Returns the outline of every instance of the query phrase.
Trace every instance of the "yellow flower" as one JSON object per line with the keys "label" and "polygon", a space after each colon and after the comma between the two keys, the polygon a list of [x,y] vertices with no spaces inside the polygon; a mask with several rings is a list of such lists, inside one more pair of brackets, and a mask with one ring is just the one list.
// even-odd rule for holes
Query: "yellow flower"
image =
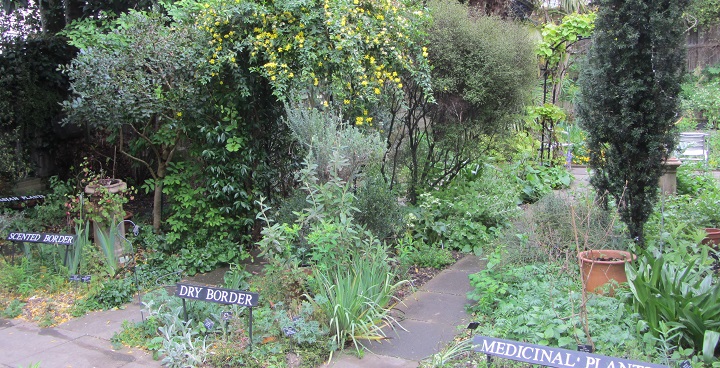
{"label": "yellow flower", "polygon": [[343,101],[345,105],[346,105],[350,104],[350,100],[346,99]]}
{"label": "yellow flower", "polygon": [[376,87],[374,90],[375,95],[376,94],[380,94],[381,93],[380,89]]}
{"label": "yellow flower", "polygon": [[317,86],[319,83],[318,79],[316,78],[315,77],[313,84],[315,86]]}
{"label": "yellow flower", "polygon": [[182,112],[178,112],[176,113],[177,117],[182,117]]}
{"label": "yellow flower", "polygon": [[363,123],[363,117],[359,117],[361,116],[357,117],[356,118],[356,125],[362,125]]}

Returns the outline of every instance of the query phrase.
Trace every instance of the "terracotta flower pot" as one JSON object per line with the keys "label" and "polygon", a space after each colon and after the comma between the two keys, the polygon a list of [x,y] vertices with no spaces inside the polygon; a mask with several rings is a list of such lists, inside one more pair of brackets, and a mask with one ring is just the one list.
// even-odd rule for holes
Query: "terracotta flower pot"
{"label": "terracotta flower pot", "polygon": [[[634,261],[636,256],[626,251],[616,250],[590,250],[581,252],[578,256],[581,262],[581,267],[584,287],[587,291],[595,293],[602,293],[603,285],[610,283],[613,280],[618,283],[627,282],[627,277],[625,271],[625,263]],[[613,295],[614,292],[611,288],[608,294]]]}
{"label": "terracotta flower pot", "polygon": [[718,245],[720,244],[720,229],[716,228],[705,228],[706,236],[703,240],[702,243],[708,245],[714,249],[718,249]]}

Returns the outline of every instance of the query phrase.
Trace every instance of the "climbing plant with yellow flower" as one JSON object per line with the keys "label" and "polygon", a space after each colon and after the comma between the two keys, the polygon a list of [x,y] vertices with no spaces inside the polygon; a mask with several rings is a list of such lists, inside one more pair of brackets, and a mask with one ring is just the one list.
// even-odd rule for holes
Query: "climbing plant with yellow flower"
{"label": "climbing plant with yellow flower", "polygon": [[246,0],[212,0],[201,3],[197,24],[202,29],[211,34],[209,63],[219,65],[233,65],[238,60],[247,60],[252,70],[265,77],[272,86],[274,95],[281,100],[300,98],[313,99],[307,94],[323,94],[318,104],[326,104],[328,100],[335,101],[345,110],[358,110],[360,106],[377,101],[387,88],[402,90],[401,75],[410,75],[419,84],[430,90],[430,70],[424,45],[424,30],[429,22],[428,11],[415,2],[392,0],[281,0],[262,2]]}

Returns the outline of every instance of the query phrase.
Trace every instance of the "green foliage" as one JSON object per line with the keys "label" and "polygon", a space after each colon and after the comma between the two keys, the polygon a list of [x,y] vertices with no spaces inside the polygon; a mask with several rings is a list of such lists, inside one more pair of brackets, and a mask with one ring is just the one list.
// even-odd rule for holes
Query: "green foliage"
{"label": "green foliage", "polygon": [[428,244],[442,244],[449,248],[478,253],[489,244],[509,221],[520,213],[518,193],[515,187],[506,183],[513,181],[511,174],[489,165],[475,172],[467,171],[466,175],[454,181],[442,190],[421,194],[417,207],[407,215],[408,227],[415,236],[420,237]]}
{"label": "green foliage", "polygon": [[563,166],[539,166],[535,167],[527,164],[518,176],[518,181],[521,188],[522,200],[527,203],[532,203],[549,194],[554,190],[568,188],[573,180],[572,174]]}
{"label": "green foliage", "polygon": [[604,0],[598,3],[599,10],[595,25],[593,43],[588,56],[588,63],[581,74],[581,100],[577,111],[582,127],[587,130],[590,165],[594,172],[590,183],[601,193],[608,192],[616,202],[623,222],[627,224],[630,237],[642,242],[643,228],[657,198],[657,183],[662,171],[662,164],[668,152],[675,146],[672,132],[678,109],[678,96],[684,68],[684,28],[681,17],[685,2],[681,0],[670,0],[647,3],[642,1]]}
{"label": "green foliage", "polygon": [[660,203],[660,207],[648,220],[646,234],[659,234],[670,229],[691,235],[693,231],[707,227],[720,227],[720,215],[717,210],[717,204],[720,199],[720,186],[710,172],[698,173],[691,167],[683,167],[684,165],[679,168],[677,176],[678,190],[677,195],[669,196],[663,196]]}
{"label": "green foliage", "polygon": [[716,0],[690,0],[688,8],[686,9],[686,13],[696,20],[700,26],[709,26],[716,25],[720,19],[720,2]]}
{"label": "green foliage", "polygon": [[572,156],[572,163],[583,165],[587,164],[588,160],[588,153],[586,145],[586,136],[587,134],[578,124],[565,122],[566,123],[560,123],[556,128],[559,134],[559,142],[562,144],[566,144],[564,154],[567,155],[569,151]]}
{"label": "green foliage", "polygon": [[[484,335],[493,336],[543,345],[563,347],[572,349],[581,343],[587,343],[587,337],[583,328],[583,322],[578,311],[582,302],[580,280],[576,270],[568,270],[559,264],[548,263],[517,266],[494,267],[492,271],[471,275],[469,280],[474,288],[467,296],[481,302],[469,308],[476,312]],[[644,352],[647,348],[642,335],[636,330],[635,321],[619,299],[600,296],[593,296],[586,301],[588,326],[597,353],[604,355],[634,357],[643,360],[648,359]],[[490,294],[486,296],[486,289]]]}
{"label": "green foliage", "polygon": [[72,251],[68,252],[68,260],[67,265],[69,275],[77,274],[82,260],[84,249],[92,244],[89,240],[90,223],[86,221],[84,227],[79,224],[75,225],[76,240],[72,247]]}
{"label": "green foliage", "polygon": [[0,290],[7,295],[17,294],[25,299],[37,291],[57,292],[63,290],[67,285],[68,270],[63,265],[64,247],[50,245],[38,244],[31,248],[26,247],[25,256],[17,257],[12,264],[4,260],[0,261]]}
{"label": "green foliage", "polygon": [[556,125],[565,119],[566,115],[562,108],[556,105],[559,101],[564,87],[564,81],[569,73],[569,69],[572,64],[570,47],[582,38],[589,38],[594,28],[595,13],[582,14],[575,13],[564,16],[559,24],[554,23],[552,19],[543,25],[541,32],[542,39],[536,47],[535,52],[539,61],[543,80],[541,106],[530,107],[530,116],[540,127],[541,146],[540,159],[543,164],[546,159],[550,161],[559,154],[559,138],[556,132]]}
{"label": "green foliage", "polygon": [[17,317],[22,313],[22,308],[26,304],[17,299],[13,299],[2,312],[2,317],[11,319]]}
{"label": "green foliage", "polygon": [[90,296],[97,304],[98,307],[102,309],[110,309],[119,307],[131,301],[136,292],[138,292],[137,288],[132,278],[124,278],[122,279],[112,279],[102,283],[102,287]]}
{"label": "green foliage", "polygon": [[[374,131],[364,132],[343,119],[340,113],[332,110],[308,109],[302,106],[286,107],[286,116],[285,121],[292,131],[295,139],[300,142],[308,154],[306,159],[317,166],[316,171],[320,181],[324,182],[330,179],[329,175],[333,170],[344,182],[351,182],[357,179],[360,174],[361,169],[369,163],[379,162],[382,156],[383,144],[379,135]],[[339,169],[329,165],[343,162],[343,167]]]}
{"label": "green foliage", "polygon": [[491,17],[471,17],[466,6],[456,2],[433,1],[428,3],[434,21],[428,30],[427,51],[432,67],[433,94],[429,95],[416,85],[408,82],[406,89],[407,102],[396,99],[390,111],[393,115],[386,130],[388,146],[391,150],[387,157],[394,158],[388,165],[390,180],[394,184],[398,170],[405,167],[409,168],[408,189],[410,203],[416,204],[418,194],[427,188],[434,188],[449,182],[468,166],[476,163],[488,149],[496,146],[500,138],[509,134],[511,126],[527,101],[536,75],[532,38],[521,36],[527,34],[527,29],[514,23]]}
{"label": "green foliage", "polygon": [[342,267],[335,267],[325,271],[318,269],[315,274],[319,288],[313,300],[328,321],[333,344],[331,350],[342,349],[346,342],[351,342],[359,353],[361,344],[360,340],[381,340],[385,338],[385,334],[380,325],[384,322],[394,328],[395,320],[388,314],[391,306],[393,292],[402,282],[393,284],[393,274],[383,256],[376,253],[368,257],[357,256],[346,265]]}
{"label": "green foliage", "polygon": [[[707,120],[707,127],[717,129],[720,124],[720,102],[717,101],[720,99],[720,78],[716,75],[705,72],[699,78],[687,80],[682,84],[681,101],[681,105],[689,120],[695,121],[695,116],[701,113],[703,118]],[[707,67],[710,69],[718,67]]]}
{"label": "green foliage", "polygon": [[582,38],[589,38],[594,30],[594,21],[597,13],[593,13],[581,14],[575,13],[564,16],[560,24],[550,23],[546,23],[541,30],[542,40],[537,46],[536,53],[540,57],[540,62],[545,65],[545,69],[550,72],[548,75],[554,82],[560,82],[555,80],[562,77],[557,74],[560,70],[557,69],[561,63],[566,62],[567,55],[567,48]]}
{"label": "green foliage", "polygon": [[347,160],[340,157],[337,151],[331,156],[329,180],[323,182],[318,176],[317,165],[306,161],[299,173],[301,189],[306,195],[306,206],[296,216],[293,224],[277,223],[272,224],[269,215],[270,208],[261,202],[262,210],[257,216],[268,224],[262,231],[263,238],[257,243],[263,256],[269,259],[277,267],[284,268],[310,262],[323,269],[331,269],[338,265],[344,264],[362,250],[373,249],[379,245],[379,240],[371,233],[358,225],[353,216],[358,210],[353,206],[356,198],[351,189],[350,183],[345,182],[339,175],[347,166]]}
{"label": "green foliage", "polygon": [[439,270],[455,262],[452,253],[447,249],[437,246],[432,246],[427,244],[421,239],[414,239],[408,234],[403,238],[398,240],[396,247],[398,255],[398,259],[401,269],[405,269],[411,266],[422,267],[431,267]]}
{"label": "green foliage", "polygon": [[[694,349],[699,354],[704,350],[705,338],[709,336],[707,331],[718,331],[720,326],[720,284],[715,283],[712,275],[708,273],[709,267],[702,267],[699,260],[707,259],[708,247],[702,247],[702,253],[688,258],[686,254],[678,265],[667,259],[661,251],[649,244],[648,249],[639,253],[637,262],[627,264],[628,281],[632,296],[633,310],[638,313],[648,325],[650,332],[657,336],[661,331],[661,322],[670,327],[678,327],[678,334],[672,342],[680,346]],[[716,337],[706,358],[711,359],[717,343]]]}
{"label": "green foliage", "polygon": [[[95,28],[91,36],[84,33],[79,36],[87,47],[64,69],[71,80],[74,96],[63,104],[68,115],[66,122],[89,125],[102,129],[107,129],[111,138],[117,141],[120,152],[136,161],[150,171],[156,193],[154,198],[153,227],[159,231],[161,222],[160,205],[162,187],[168,164],[172,162],[176,149],[196,119],[203,119],[208,104],[206,98],[207,92],[201,81],[209,73],[205,67],[202,45],[208,42],[205,34],[192,25],[177,22],[157,13],[145,13],[132,11],[119,17],[112,23],[113,32],[103,33],[103,29]],[[144,155],[151,152],[150,159]]]}
{"label": "green foliage", "polygon": [[581,191],[558,191],[545,196],[532,205],[527,207],[523,214],[514,220],[512,225],[507,228],[495,243],[502,251],[501,264],[528,264],[550,260],[569,264],[575,264],[578,249],[625,249],[623,227],[618,224],[617,215],[601,208],[594,193]]}
{"label": "green foliage", "polygon": [[360,224],[381,239],[384,239],[399,233],[404,226],[403,209],[398,202],[399,194],[394,190],[390,190],[384,179],[379,175],[371,172],[367,174],[361,186],[356,190],[356,206],[359,212],[354,216]]}
{"label": "green foliage", "polygon": [[98,223],[95,232],[96,241],[104,257],[104,263],[106,267],[108,275],[114,276],[118,270],[118,258],[116,254],[116,247],[119,242],[121,246],[125,245],[123,240],[119,236],[117,225],[113,220],[107,228]]}
{"label": "green foliage", "polygon": [[[197,16],[200,25],[211,37],[212,54],[207,62],[213,65],[234,65],[249,56],[253,71],[263,76],[271,84],[274,96],[281,100],[306,99],[314,106],[327,105],[329,101],[337,101],[356,109],[364,104],[376,102],[383,90],[394,90],[402,88],[399,75],[405,72],[429,90],[429,66],[422,48],[424,26],[429,20],[427,12],[420,3],[407,2],[395,3],[383,0],[375,0],[365,3],[343,2],[311,2],[279,1],[268,3],[244,1],[233,2],[223,1],[204,2]],[[299,95],[295,91],[306,91]]]}

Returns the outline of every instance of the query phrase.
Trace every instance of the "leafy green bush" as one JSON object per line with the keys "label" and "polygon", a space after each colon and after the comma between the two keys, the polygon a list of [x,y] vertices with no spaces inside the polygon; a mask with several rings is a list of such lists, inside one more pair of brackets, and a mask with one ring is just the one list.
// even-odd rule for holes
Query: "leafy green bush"
{"label": "leafy green bush", "polygon": [[357,199],[356,204],[358,211],[356,218],[359,223],[378,237],[383,239],[398,233],[403,228],[404,224],[403,211],[398,202],[398,193],[389,189],[387,184],[380,175],[369,174],[364,180],[361,187],[358,188],[356,194]]}
{"label": "leafy green bush", "polygon": [[[474,289],[467,296],[479,302],[469,307],[476,315],[484,335],[544,345],[563,347],[574,349],[579,344],[588,344],[588,337],[592,338],[597,354],[634,357],[644,361],[647,357],[644,351],[655,352],[652,344],[648,347],[642,336],[636,329],[636,322],[620,299],[594,295],[585,302],[587,310],[587,320],[581,318],[582,295],[580,278],[577,269],[567,269],[561,264],[546,263],[542,264],[531,264],[519,267],[511,265],[502,267],[495,267],[490,271],[470,275],[470,281]],[[591,337],[587,335],[583,327],[586,323]]]}
{"label": "leafy green bush", "polygon": [[562,192],[558,191],[549,194],[526,208],[522,215],[513,221],[513,225],[505,230],[495,243],[503,250],[502,263],[519,264],[550,261],[574,263],[576,259],[577,249],[625,249],[623,229],[615,213],[603,210],[597,202],[594,193],[581,191],[573,192]]}
{"label": "leafy green bush", "polygon": [[13,299],[2,312],[1,316],[4,318],[8,318],[12,319],[22,314],[22,308],[26,304],[17,299]]}
{"label": "leafy green bush", "polygon": [[700,257],[685,257],[679,265],[667,261],[662,252],[649,244],[648,249],[639,253],[637,262],[627,264],[628,281],[631,292],[633,310],[638,313],[648,325],[650,332],[657,337],[662,330],[661,322],[673,327],[679,326],[677,340],[672,342],[678,346],[692,348],[697,352],[705,352],[705,361],[712,361],[715,349],[719,341],[718,336],[708,339],[707,331],[718,331],[720,327],[720,285],[713,278],[708,267],[701,267],[700,259],[708,259],[707,254],[708,248],[704,246]]}
{"label": "leafy green bush", "polygon": [[411,266],[422,267],[429,267],[437,269],[442,269],[446,266],[455,262],[452,253],[447,249],[443,248],[438,245],[432,246],[427,244],[421,239],[414,239],[408,234],[403,238],[398,240],[396,247],[398,255],[398,259],[401,270],[406,269]]}
{"label": "leafy green bush", "polygon": [[662,225],[666,223],[674,224],[674,226],[684,226],[686,231],[708,227],[720,227],[720,212],[716,210],[720,201],[720,185],[711,173],[697,172],[693,166],[683,168],[684,164],[678,171],[677,179],[678,191],[677,195],[662,197],[657,208],[649,218],[647,223],[648,229],[645,234],[658,234],[671,227]]}
{"label": "leafy green bush", "polygon": [[123,279],[112,279],[102,283],[102,287],[95,293],[91,296],[100,308],[105,309],[110,309],[118,307],[131,301],[136,292],[138,291],[133,279],[129,278],[125,278]]}
{"label": "leafy green bush", "polygon": [[510,174],[488,165],[478,172],[458,178],[443,189],[433,192],[424,193],[419,196],[417,208],[411,209],[408,215],[408,227],[415,236],[419,236],[428,244],[440,243],[449,248],[469,252],[479,252],[493,240],[510,220],[520,214],[518,194],[515,187],[507,184],[507,180],[512,180]]}
{"label": "leafy green bush", "polygon": [[529,203],[535,202],[552,191],[552,190],[568,188],[573,180],[572,174],[563,166],[539,166],[535,167],[531,165],[525,165],[518,177],[518,182],[521,188],[521,195],[524,202]]}

